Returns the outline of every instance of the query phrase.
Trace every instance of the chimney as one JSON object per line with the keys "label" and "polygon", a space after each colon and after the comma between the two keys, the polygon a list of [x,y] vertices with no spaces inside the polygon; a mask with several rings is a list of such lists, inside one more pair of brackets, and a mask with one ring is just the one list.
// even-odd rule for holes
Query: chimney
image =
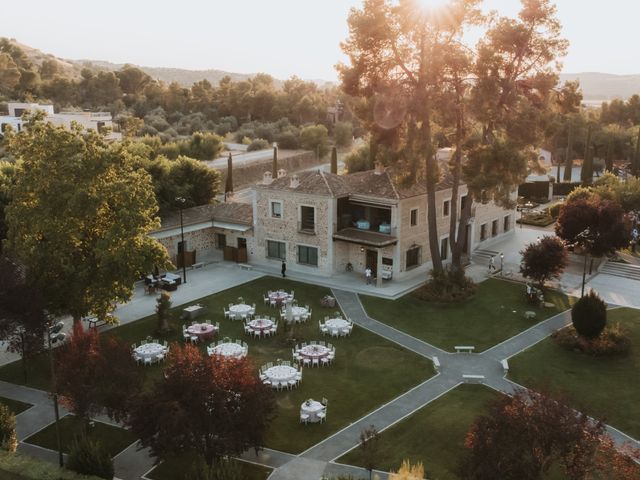
{"label": "chimney", "polygon": [[279,169],[277,172],[277,178],[281,178],[286,176],[287,175],[287,171],[284,169]]}
{"label": "chimney", "polygon": [[290,184],[290,188],[294,189],[298,187],[300,184],[299,180],[298,175],[294,174],[291,178]]}
{"label": "chimney", "polygon": [[384,166],[380,161],[376,161],[375,164],[374,172],[376,175],[380,175],[384,174],[386,170]]}
{"label": "chimney", "polygon": [[263,175],[263,179],[262,183],[265,185],[270,185],[272,182],[273,181],[272,172],[268,171],[265,171]]}

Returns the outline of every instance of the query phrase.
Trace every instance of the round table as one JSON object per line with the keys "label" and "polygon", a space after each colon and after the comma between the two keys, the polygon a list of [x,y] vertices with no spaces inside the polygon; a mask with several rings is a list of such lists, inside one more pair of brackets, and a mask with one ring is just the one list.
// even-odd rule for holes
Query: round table
{"label": "round table", "polygon": [[293,298],[293,296],[284,291],[278,291],[274,292],[271,292],[268,296],[271,301],[275,301],[277,305],[280,305],[287,300],[291,298]]}
{"label": "round table", "polygon": [[317,401],[313,400],[302,402],[300,412],[308,415],[309,417],[307,422],[312,423],[316,423],[322,421],[316,414],[325,410],[325,406],[321,403]]}
{"label": "round table", "polygon": [[213,354],[229,357],[241,358],[246,356],[247,352],[243,346],[236,343],[229,342],[220,344],[212,348],[208,348],[209,355],[215,355]]}
{"label": "round table", "polygon": [[[291,313],[292,319],[296,316],[300,318],[300,322],[306,320],[302,317],[306,315],[307,315],[308,311],[305,307],[296,306],[292,306],[291,309]],[[285,313],[287,313],[286,308],[285,306]]]}
{"label": "round table", "polygon": [[272,320],[265,318],[252,319],[248,324],[247,324],[250,330],[255,331],[259,331],[261,332],[269,329],[275,324]]}
{"label": "round table", "polygon": [[158,343],[147,343],[137,347],[134,351],[140,358],[144,359],[148,358],[155,359],[159,354],[164,354],[166,350],[164,346]]}
{"label": "round table", "polygon": [[207,338],[214,335],[217,329],[214,325],[207,323],[200,324],[195,324],[187,327],[187,331],[190,335],[195,336],[199,338]]}
{"label": "round table", "polygon": [[337,333],[339,335],[345,335],[341,330],[351,325],[347,320],[340,318],[333,318],[326,320],[325,325],[331,334]]}
{"label": "round table", "polygon": [[322,345],[307,345],[297,350],[300,356],[311,359],[317,359],[328,356],[331,350],[327,347]]}
{"label": "round table", "polygon": [[283,365],[277,365],[269,368],[263,372],[266,378],[273,384],[277,382],[287,382],[295,379],[298,372],[296,368],[291,366]]}
{"label": "round table", "polygon": [[243,315],[249,315],[253,309],[253,307],[249,305],[245,304],[237,304],[229,307],[230,312],[234,318],[238,319],[242,318]]}

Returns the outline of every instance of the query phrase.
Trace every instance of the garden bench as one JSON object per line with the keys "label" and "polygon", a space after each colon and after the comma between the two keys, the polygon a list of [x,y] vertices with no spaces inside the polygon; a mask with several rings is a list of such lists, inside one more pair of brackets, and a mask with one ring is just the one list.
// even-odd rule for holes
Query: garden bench
{"label": "garden bench", "polygon": [[463,352],[470,353],[474,353],[472,352],[476,349],[475,348],[474,346],[455,346],[456,353],[465,353]]}
{"label": "garden bench", "polygon": [[204,267],[204,262],[197,262],[192,265],[193,269],[198,269]]}
{"label": "garden bench", "polygon": [[440,363],[438,357],[434,356],[432,359],[434,366],[435,367],[437,371],[440,371],[441,364]]}
{"label": "garden bench", "polygon": [[462,376],[465,381],[476,381],[480,382],[485,379],[485,376],[483,375],[471,374],[463,374],[463,376]]}
{"label": "garden bench", "polygon": [[509,369],[509,367],[507,359],[503,359],[502,361],[501,359],[501,365],[505,374],[508,373]]}
{"label": "garden bench", "polygon": [[243,270],[251,270],[254,268],[251,265],[247,264],[238,264],[238,267]]}

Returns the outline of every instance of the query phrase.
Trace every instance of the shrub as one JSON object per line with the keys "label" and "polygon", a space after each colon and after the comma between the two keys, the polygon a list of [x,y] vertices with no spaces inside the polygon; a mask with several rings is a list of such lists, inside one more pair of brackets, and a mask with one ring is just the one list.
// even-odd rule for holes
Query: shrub
{"label": "shrub", "polygon": [[291,131],[286,131],[276,135],[275,139],[277,143],[279,148],[293,150],[300,148],[299,135]]}
{"label": "shrub", "polygon": [[200,459],[195,462],[190,471],[186,476],[186,480],[245,480],[245,476],[241,470],[237,462],[226,459],[222,459],[215,463],[210,467],[206,464],[204,460]]}
{"label": "shrub", "polygon": [[538,241],[528,244],[524,250],[520,252],[522,259],[520,268],[520,272],[524,277],[529,278],[538,283],[542,288],[546,280],[559,277],[566,267],[568,261],[566,248],[562,240],[554,236],[545,236]]}
{"label": "shrub", "polygon": [[568,350],[577,352],[593,356],[623,356],[629,353],[631,346],[631,342],[629,332],[622,328],[619,323],[614,325],[605,327],[605,328],[597,339],[588,339],[579,335],[573,326],[565,328],[554,333],[552,337],[560,346]]}
{"label": "shrub", "polygon": [[248,146],[247,151],[255,151],[268,149],[270,145],[268,141],[260,138],[253,140]]}
{"label": "shrub", "polygon": [[606,325],[606,320],[607,314],[605,302],[593,290],[577,301],[572,308],[571,314],[573,326],[579,335],[588,339],[594,339],[598,337],[604,329]]}
{"label": "shrub", "polygon": [[370,154],[369,144],[366,143],[353,150],[346,156],[345,160],[345,164],[347,169],[349,173],[353,173],[363,171],[365,171],[369,169],[370,162],[369,158]]}
{"label": "shrub", "polygon": [[86,438],[77,439],[72,443],[66,466],[69,469],[81,474],[92,475],[109,480],[113,479],[114,473],[114,468],[113,463],[108,451],[98,442]]}
{"label": "shrub", "polygon": [[52,465],[50,462],[17,453],[4,452],[0,451],[0,478],[6,478],[2,475],[6,472],[13,474],[21,480],[97,480],[99,477],[82,475],[72,471]]}
{"label": "shrub", "polygon": [[16,425],[16,421],[15,416],[11,410],[5,404],[0,404],[0,449],[11,452],[15,452],[17,448]]}
{"label": "shrub", "polygon": [[309,150],[319,153],[319,157],[322,158],[328,153],[328,129],[323,125],[320,124],[309,126],[303,128],[300,133],[300,142],[302,149]]}
{"label": "shrub", "polygon": [[425,285],[414,292],[417,298],[427,301],[450,303],[456,302],[470,298],[475,294],[477,287],[475,283],[470,278],[465,275],[464,270],[458,269],[453,269],[447,265],[442,272],[431,271],[429,280]]}
{"label": "shrub", "polygon": [[353,133],[353,128],[351,122],[340,121],[335,124],[333,131],[334,140],[336,145],[340,147],[344,147],[348,146],[352,143]]}
{"label": "shrub", "polygon": [[167,334],[170,330],[169,321],[171,305],[171,297],[169,293],[164,290],[157,299],[156,310],[158,333],[163,334]]}
{"label": "shrub", "polygon": [[553,218],[553,219],[557,219],[560,213],[561,205],[562,207],[563,202],[557,202],[547,208],[546,210],[547,214]]}

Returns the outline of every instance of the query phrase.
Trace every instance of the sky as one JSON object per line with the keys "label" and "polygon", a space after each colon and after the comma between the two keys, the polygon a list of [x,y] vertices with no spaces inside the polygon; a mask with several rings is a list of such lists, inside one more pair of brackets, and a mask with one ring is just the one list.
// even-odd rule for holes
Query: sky
{"label": "sky", "polygon": [[[307,79],[336,81],[337,77],[334,66],[345,59],[339,45],[348,35],[346,20],[350,7],[362,5],[360,0],[111,0],[104,2],[81,0],[31,0],[27,3],[14,1],[2,2],[0,35],[14,38],[20,42],[66,59],[89,59],[141,65],[195,69],[216,69],[240,73],[265,72],[282,79],[295,75]],[[637,22],[640,17],[640,0],[555,0],[564,35],[571,43],[569,54],[564,60],[564,71],[568,73],[597,72],[620,74],[640,74],[640,56],[636,52]],[[519,9],[518,0],[484,0],[485,7],[513,17]]]}

